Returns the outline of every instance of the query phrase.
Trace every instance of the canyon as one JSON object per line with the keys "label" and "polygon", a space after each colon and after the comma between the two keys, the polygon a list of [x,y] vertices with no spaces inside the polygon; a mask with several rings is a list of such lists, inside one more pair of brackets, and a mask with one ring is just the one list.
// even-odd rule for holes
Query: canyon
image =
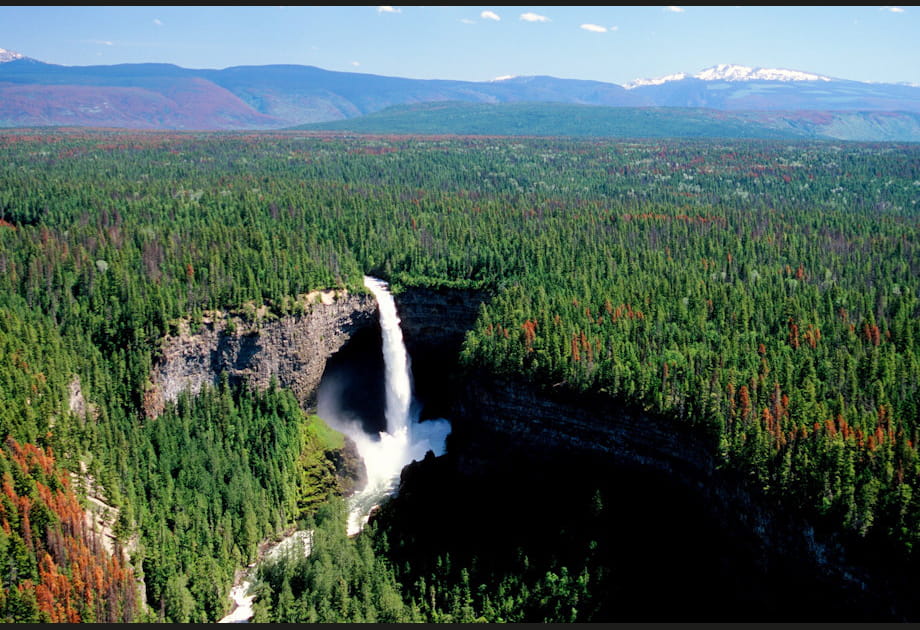
{"label": "canyon", "polygon": [[[403,484],[409,489],[426,487],[420,477],[502,486],[504,477],[531,470],[580,482],[594,469],[622,484],[636,483],[637,492],[687,497],[706,537],[726,540],[722,554],[740,553],[743,558],[715,558],[716,563],[735,563],[758,576],[751,580],[752,603],[789,608],[779,619],[847,620],[870,619],[906,620],[917,617],[912,603],[913,580],[877,558],[865,543],[846,538],[766,500],[740,473],[723,468],[712,439],[670,418],[658,417],[602,394],[587,395],[462,368],[458,359],[465,333],[474,325],[485,291],[409,288],[395,294],[407,350],[411,358],[417,396],[422,405],[421,418],[450,417],[453,429],[445,456],[414,463],[403,472]],[[377,324],[377,306],[372,296],[338,291],[303,298],[301,313],[279,316],[209,313],[194,330],[184,321],[164,341],[151,375],[147,411],[152,417],[182,391],[195,392],[224,378],[265,388],[273,381],[292,390],[305,410],[313,410],[327,363]],[[337,471],[344,479],[357,476],[353,443],[349,454],[337,456]],[[742,613],[728,605],[722,616]],[[680,520],[682,514],[650,511]],[[798,601],[777,601],[795,592]],[[552,511],[551,497],[542,509]],[[720,595],[730,600],[737,592]]]}

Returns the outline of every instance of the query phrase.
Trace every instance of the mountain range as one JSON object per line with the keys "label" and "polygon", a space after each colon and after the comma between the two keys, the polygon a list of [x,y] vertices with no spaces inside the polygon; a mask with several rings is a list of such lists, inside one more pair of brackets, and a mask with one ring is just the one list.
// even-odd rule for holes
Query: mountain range
{"label": "mountain range", "polygon": [[[530,76],[480,82],[414,79],[331,71],[303,65],[240,66],[223,69],[187,69],[175,65],[150,63],[86,66],[49,64],[0,48],[0,127],[75,126],[184,130],[262,130],[292,128],[328,128],[437,133],[530,133],[556,135],[660,136],[663,129],[692,136],[769,137],[920,141],[920,86],[860,82],[821,76],[803,71],[721,65],[690,75],[680,73],[657,79],[641,79],[622,85],[597,81]],[[573,112],[586,123],[567,133]]]}

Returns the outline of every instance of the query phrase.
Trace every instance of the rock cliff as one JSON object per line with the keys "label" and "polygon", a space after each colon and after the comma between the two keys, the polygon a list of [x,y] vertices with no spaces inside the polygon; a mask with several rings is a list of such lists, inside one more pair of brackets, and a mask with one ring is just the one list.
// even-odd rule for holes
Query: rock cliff
{"label": "rock cliff", "polygon": [[234,383],[243,381],[261,388],[266,388],[272,379],[293,392],[304,408],[314,407],[316,393],[327,359],[341,348],[357,330],[376,322],[377,305],[372,296],[348,294],[341,291],[307,295],[301,300],[302,314],[271,318],[263,310],[246,317],[219,312],[206,313],[197,328],[187,320],[178,323],[175,333],[162,340],[161,351],[151,374],[151,386],[145,395],[145,410],[150,417],[158,415],[166,402],[175,401],[182,390],[197,394],[205,384],[216,385],[223,373]]}
{"label": "rock cliff", "polygon": [[407,289],[394,295],[406,347],[411,359],[416,397],[422,402],[421,418],[448,417],[454,402],[461,393],[461,385],[457,379],[459,354],[467,331],[473,328],[481,305],[489,297],[485,291],[448,289]]}
{"label": "rock cliff", "polygon": [[716,469],[714,446],[697,431],[665,418],[654,418],[637,409],[621,404],[605,395],[578,394],[560,389],[542,390],[529,384],[480,372],[469,376],[455,414],[464,421],[457,423],[454,433],[457,445],[464,444],[463,457],[466,465],[476,468],[480,453],[489,453],[497,444],[504,448],[518,448],[523,444],[537,457],[551,457],[560,450],[598,453],[624,464],[648,467],[693,483],[706,481]]}
{"label": "rock cliff", "polygon": [[[217,385],[223,375],[232,383],[242,382],[265,389],[273,379],[281,386],[291,390],[305,410],[314,410],[317,390],[329,357],[340,350],[359,329],[373,325],[377,317],[377,305],[371,295],[350,295],[344,291],[325,291],[301,296],[297,308],[300,313],[281,317],[271,317],[265,308],[254,310],[244,316],[215,312],[206,313],[197,324],[186,320],[176,323],[175,333],[161,340],[160,352],[150,376],[151,385],[145,393],[144,408],[148,417],[155,418],[168,402],[175,401],[181,392],[197,393],[206,385]],[[334,469],[340,492],[346,494],[366,483],[366,471],[353,441],[346,436],[344,448],[339,452],[326,452],[326,457]]]}

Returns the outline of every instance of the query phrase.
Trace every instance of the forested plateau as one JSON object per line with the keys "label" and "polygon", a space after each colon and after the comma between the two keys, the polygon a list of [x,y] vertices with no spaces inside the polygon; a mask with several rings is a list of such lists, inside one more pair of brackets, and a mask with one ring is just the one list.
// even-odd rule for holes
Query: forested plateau
{"label": "forested plateau", "polygon": [[[490,566],[483,550],[424,557],[400,541],[398,501],[356,539],[345,538],[340,495],[342,438],[277,381],[261,387],[227,377],[149,410],[167,339],[223,319],[233,334],[258,335],[262,326],[311,311],[318,290],[365,296],[364,274],[385,278],[397,295],[423,289],[483,296],[458,353],[453,379],[515,380],[536,392],[602,400],[674,423],[703,443],[716,464],[777,510],[801,516],[915,585],[920,539],[920,145],[816,141],[622,139],[365,135],[328,132],[190,133],[21,128],[0,133],[0,618],[5,621],[215,621],[225,614],[236,571],[258,559],[261,544],[296,526],[315,529],[312,555],[263,567],[254,621],[605,621],[618,619],[618,603],[606,590],[621,581],[611,551],[631,545],[609,534],[618,518],[609,480],[588,480],[574,493],[560,482],[525,494],[544,514],[585,512],[564,525],[577,541],[555,555],[546,540],[510,541],[506,558]],[[889,615],[917,619],[916,601]],[[533,529],[553,537],[551,518]],[[598,428],[616,420],[599,414]]]}

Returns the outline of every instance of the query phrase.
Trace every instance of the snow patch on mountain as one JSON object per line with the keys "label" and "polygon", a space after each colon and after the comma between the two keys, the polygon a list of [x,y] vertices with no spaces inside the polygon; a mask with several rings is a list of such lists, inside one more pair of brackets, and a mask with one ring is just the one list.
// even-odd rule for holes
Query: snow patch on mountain
{"label": "snow patch on mountain", "polygon": [[637,79],[628,83],[623,86],[627,89],[631,89],[637,87],[653,85],[660,85],[667,82],[683,80],[689,76],[685,73],[676,73],[653,79]]}
{"label": "snow patch on mountain", "polygon": [[[692,75],[693,78],[709,81],[832,81],[829,77],[801,71],[784,69],[766,68],[755,68],[734,64],[718,64]],[[638,79],[623,85],[628,89],[650,85],[660,85],[667,82],[683,80],[689,77],[684,73],[677,73],[654,79]]]}
{"label": "snow patch on mountain", "polygon": [[752,68],[745,66],[729,64],[719,64],[698,73],[693,77],[704,80],[749,81],[754,80],[777,81],[831,81],[830,77],[795,70],[763,68]]}
{"label": "snow patch on mountain", "polygon": [[1,48],[0,49],[0,63],[8,62],[13,61],[24,58],[23,54]]}

